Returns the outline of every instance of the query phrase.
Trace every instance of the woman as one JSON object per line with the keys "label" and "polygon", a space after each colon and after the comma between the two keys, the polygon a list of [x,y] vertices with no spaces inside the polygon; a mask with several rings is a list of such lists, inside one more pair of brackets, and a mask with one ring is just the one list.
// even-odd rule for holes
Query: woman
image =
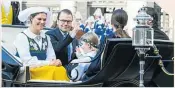
{"label": "woman", "polygon": [[116,37],[123,38],[127,38],[130,36],[126,33],[127,32],[123,30],[124,26],[126,26],[128,20],[128,16],[126,12],[122,9],[118,9],[116,10],[112,13],[111,22],[113,29],[115,33],[115,37],[114,35],[115,39]]}
{"label": "woman", "polygon": [[43,7],[30,7],[32,8],[28,8],[20,12],[18,17],[20,21],[24,22],[29,21],[29,25],[28,29],[25,30],[17,35],[17,37],[14,43],[15,46],[17,50],[17,56],[19,56],[23,62],[24,65],[30,67],[30,71],[31,79],[48,80],[69,80],[67,76],[65,68],[62,65],[61,61],[58,59],[56,59],[55,53],[53,49],[52,45],[50,41],[50,37],[46,35],[41,31],[44,27],[46,23],[47,19],[47,14],[48,16],[49,11],[47,8]]}
{"label": "woman", "polygon": [[164,32],[159,29],[158,24],[159,20],[158,19],[158,14],[155,10],[154,8],[150,7],[142,7],[146,9],[147,9],[146,12],[146,13],[152,17],[153,18],[153,22],[152,20],[151,25],[154,30],[154,39],[160,39],[165,40],[169,40],[169,38]]}

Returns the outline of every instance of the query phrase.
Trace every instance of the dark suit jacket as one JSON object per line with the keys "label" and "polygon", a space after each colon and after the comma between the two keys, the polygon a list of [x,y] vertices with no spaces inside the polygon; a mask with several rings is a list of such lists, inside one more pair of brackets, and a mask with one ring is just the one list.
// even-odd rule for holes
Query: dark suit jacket
{"label": "dark suit jacket", "polygon": [[72,56],[72,58],[76,55],[74,54],[76,46],[78,43],[76,39],[71,38],[71,37],[69,34],[64,40],[64,38],[61,32],[58,28],[56,28],[51,30],[50,30],[45,33],[50,36],[52,45],[54,49],[56,56],[56,58],[61,60],[62,61],[62,65],[64,66],[68,64],[69,63],[68,61],[68,57],[67,46],[72,42],[73,51]]}
{"label": "dark suit jacket", "polygon": [[164,32],[159,29],[154,29],[154,39],[160,39],[165,40],[169,40],[169,38]]}
{"label": "dark suit jacket", "polygon": [[[155,71],[153,77],[153,79],[154,83],[161,87],[173,87],[174,85],[174,76],[170,76],[165,74],[161,69],[159,66],[158,66]],[[154,28],[154,39],[170,40],[169,39],[169,38],[164,32],[157,28]],[[173,63],[169,62],[165,64],[169,64],[164,66],[167,66],[165,68],[168,70],[166,71],[173,72],[174,67]]]}

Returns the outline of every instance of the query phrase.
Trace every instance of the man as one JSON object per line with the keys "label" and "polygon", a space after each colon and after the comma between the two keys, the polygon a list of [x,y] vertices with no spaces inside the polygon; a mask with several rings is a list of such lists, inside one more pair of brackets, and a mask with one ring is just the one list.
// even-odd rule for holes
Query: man
{"label": "man", "polygon": [[160,39],[165,40],[169,40],[169,37],[162,31],[158,28],[158,14],[155,10],[154,8],[150,7],[143,7],[147,9],[146,13],[150,15],[152,18],[153,16],[152,27],[154,30],[154,39]]}
{"label": "man", "polygon": [[47,32],[45,33],[48,34],[50,36],[51,40],[56,56],[57,59],[58,57],[61,61],[63,66],[67,65],[71,60],[73,56],[73,52],[75,51],[75,48],[77,44],[77,39],[76,41],[75,36],[78,30],[80,30],[79,25],[77,24],[72,25],[73,23],[73,16],[70,10],[66,9],[61,10],[58,14],[56,23],[57,23],[56,27],[54,29]]}
{"label": "man", "polygon": [[[169,87],[175,86],[174,85],[174,77],[172,76],[167,75],[163,72],[159,66],[157,66],[156,71],[155,69],[154,74],[152,78],[155,84],[161,87],[166,87],[164,86]],[[155,10],[154,8],[150,7],[144,7],[147,9],[146,13],[152,16],[150,17],[153,17],[152,26],[152,27],[154,30],[154,39],[169,40],[169,37],[162,31],[158,28],[158,14]],[[165,64],[167,70],[171,72],[173,72],[173,69],[174,65],[170,62]],[[168,80],[168,82],[165,81]]]}

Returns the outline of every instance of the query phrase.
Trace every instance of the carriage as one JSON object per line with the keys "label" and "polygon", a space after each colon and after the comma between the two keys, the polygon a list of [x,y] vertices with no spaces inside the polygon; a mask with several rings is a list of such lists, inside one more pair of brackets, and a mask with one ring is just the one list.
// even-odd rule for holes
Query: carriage
{"label": "carriage", "polygon": [[[115,87],[138,87],[139,85],[139,58],[136,52],[136,51],[132,45],[132,39],[130,38],[117,39],[113,38],[106,39],[105,43],[101,44],[100,45],[100,49],[95,58],[93,62],[99,64],[100,64],[100,70],[98,71],[86,80],[82,81],[73,82],[73,81],[68,82],[66,81],[56,80],[58,81],[50,80],[34,80],[30,79],[29,67],[23,65],[19,58],[15,57],[13,53],[10,50],[12,49],[11,45],[13,40],[11,36],[15,37],[16,36],[9,33],[8,30],[13,32],[10,33],[19,33],[19,32],[28,27],[22,26],[13,26],[5,25],[1,27],[3,28],[2,33],[3,33],[2,42],[4,42],[2,46],[2,86],[7,87],[62,87]],[[147,58],[145,60],[145,66],[144,71],[145,69],[144,78],[144,85],[147,87],[173,87],[173,83],[174,83],[173,79],[174,77],[173,76],[169,76],[164,73],[159,65],[159,60],[160,58],[156,58],[156,57],[153,52],[153,50],[151,50],[147,52],[147,54],[153,57]],[[163,62],[165,68],[169,71],[173,73],[173,62],[172,58],[174,58],[174,42],[173,42],[166,40],[154,40],[154,43],[158,49],[160,54],[162,58],[161,59],[165,61],[164,64]],[[88,70],[85,74],[89,74],[91,71],[91,65]],[[163,84],[161,80],[165,81],[163,82]],[[10,37],[8,40],[8,36]],[[20,70],[23,69],[23,71]]]}

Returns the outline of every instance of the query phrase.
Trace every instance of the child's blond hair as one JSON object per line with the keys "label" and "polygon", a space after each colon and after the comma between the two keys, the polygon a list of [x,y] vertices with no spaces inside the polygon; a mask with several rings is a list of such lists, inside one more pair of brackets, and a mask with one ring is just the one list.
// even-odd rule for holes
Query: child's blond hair
{"label": "child's blond hair", "polygon": [[99,40],[97,35],[93,32],[88,32],[84,34],[80,39],[80,41],[83,41],[90,44],[92,46],[96,48],[97,48],[99,44]]}

